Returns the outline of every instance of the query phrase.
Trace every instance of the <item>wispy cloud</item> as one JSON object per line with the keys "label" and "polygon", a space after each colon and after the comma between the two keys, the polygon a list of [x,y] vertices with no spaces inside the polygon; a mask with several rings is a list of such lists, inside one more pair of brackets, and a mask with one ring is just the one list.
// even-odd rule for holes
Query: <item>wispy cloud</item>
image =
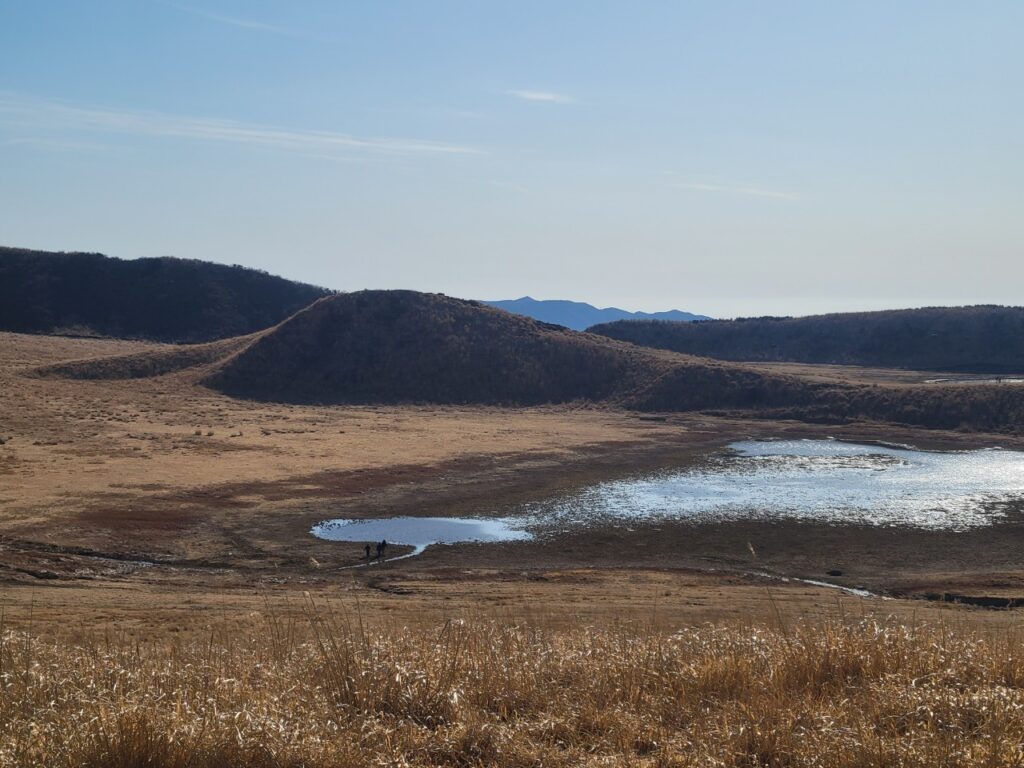
{"label": "wispy cloud", "polygon": [[748,184],[731,184],[679,181],[670,183],[671,187],[681,189],[704,192],[734,194],[759,197],[796,200],[801,197],[797,194],[789,191],[774,189]]}
{"label": "wispy cloud", "polygon": [[58,129],[162,138],[174,138],[276,148],[283,150],[298,150],[306,153],[340,151],[400,155],[425,154],[458,155],[482,154],[481,150],[473,147],[421,140],[392,138],[362,138],[343,133],[274,127],[222,119],[184,116],[148,111],[75,106],[56,101],[28,99],[0,92],[0,125],[50,131]]}
{"label": "wispy cloud", "polygon": [[0,140],[0,146],[21,147],[50,151],[68,152],[106,150],[110,148],[106,145],[81,141],[52,139],[39,137],[17,137]]}
{"label": "wispy cloud", "polygon": [[223,24],[256,31],[295,36],[302,36],[299,32],[273,24],[224,14],[217,11],[166,0],[161,0],[162,4],[190,14]]}
{"label": "wispy cloud", "polygon": [[564,104],[572,104],[577,102],[573,97],[549,91],[529,90],[512,89],[505,92],[507,95],[528,101]]}

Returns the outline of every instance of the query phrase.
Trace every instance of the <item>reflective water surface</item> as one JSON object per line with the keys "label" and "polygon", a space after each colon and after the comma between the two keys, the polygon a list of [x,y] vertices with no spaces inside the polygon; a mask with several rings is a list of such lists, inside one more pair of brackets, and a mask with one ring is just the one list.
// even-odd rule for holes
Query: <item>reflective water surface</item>
{"label": "reflective water surface", "polygon": [[878,445],[861,445],[829,440],[740,441],[696,466],[591,485],[576,492],[516,507],[503,517],[461,518],[412,517],[360,520],[331,520],[314,527],[312,533],[320,538],[342,541],[381,541],[412,546],[416,555],[434,543],[521,541],[543,534],[596,524],[627,524],[661,520],[800,519],[840,524],[848,523],[961,530],[992,524],[1005,517],[1008,508],[1024,499],[1024,452],[994,449],[950,452],[934,452]]}
{"label": "reflective water surface", "polygon": [[1024,384],[1024,378],[1012,376],[1001,376],[985,378],[976,376],[964,376],[962,377],[952,376],[938,378],[928,379],[924,383],[935,384],[999,384],[1020,385]]}
{"label": "reflective water surface", "polygon": [[687,519],[794,518],[840,523],[894,525],[961,530],[991,523],[1003,516],[1008,505],[1024,497],[1024,452],[991,450],[934,452],[895,447],[853,444],[830,440],[783,440],[734,442],[728,451],[714,456],[698,467],[597,484],[570,496],[530,505],[519,510],[536,525],[579,525],[601,520]]}
{"label": "reflective water surface", "polygon": [[408,545],[414,547],[413,555],[419,554],[428,546],[435,544],[449,544],[463,542],[488,542],[526,540],[532,537],[529,532],[512,528],[504,521],[497,519],[479,519],[420,517],[396,517],[379,519],[351,520],[342,519],[327,521],[312,528],[313,535],[326,540],[357,542],[377,542],[385,539],[388,543]]}

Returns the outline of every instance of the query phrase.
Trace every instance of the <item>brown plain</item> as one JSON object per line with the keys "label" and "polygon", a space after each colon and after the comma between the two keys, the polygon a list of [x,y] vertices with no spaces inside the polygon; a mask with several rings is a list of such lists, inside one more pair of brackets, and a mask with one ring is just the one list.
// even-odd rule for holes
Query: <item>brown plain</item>
{"label": "brown plain", "polygon": [[[569,541],[443,547],[411,560],[358,570],[362,546],[318,541],[307,530],[325,517],[397,514],[483,514],[608,476],[697,459],[739,437],[830,436],[944,447],[1020,444],[1014,437],[917,430],[870,423],[819,425],[693,413],[653,417],[585,405],[527,408],[293,406],[231,399],[198,385],[198,369],[141,379],[91,381],[33,377],[33,369],[62,362],[166,349],[152,343],[0,334],[0,648],[0,672],[19,668],[29,636],[46,674],[5,683],[0,728],[42,716],[31,703],[52,675],[102,675],[93,650],[106,637],[109,668],[134,669],[127,710],[85,730],[73,749],[52,736],[46,753],[0,751],[0,765],[366,765],[364,747],[386,764],[437,765],[1013,765],[1024,728],[1017,611],[992,611],[918,598],[941,592],[1014,596],[1024,593],[1019,532],[1000,542],[923,534],[892,541],[875,532],[760,525],[593,531]],[[279,692],[296,713],[329,704],[348,712],[340,721],[370,733],[363,744],[340,737],[335,749],[269,737],[270,699],[279,680],[242,702],[238,688],[218,688],[219,707],[262,716],[263,738],[278,750],[278,763],[252,749],[255,730],[232,746],[224,730],[187,705],[172,716],[145,712],[161,649],[179,648],[182,665],[206,643],[216,675],[257,683],[241,671],[257,655],[296,680],[341,674],[307,697]],[[343,670],[363,669],[371,681],[381,655],[404,655],[435,687],[345,688]],[[895,386],[922,380],[914,374],[809,366],[780,366],[788,374]],[[896,599],[862,599],[771,575],[818,578],[840,563],[839,583],[870,586]],[[495,653],[523,659],[543,651],[551,668],[522,667],[523,679],[498,681]],[[53,734],[73,723],[71,712],[53,704]],[[148,744],[165,762],[131,762]],[[182,680],[176,696],[197,696],[199,680]],[[918,674],[936,682],[912,702]],[[952,664],[956,650],[974,654],[972,666]],[[686,694],[668,680],[688,668]],[[455,687],[471,700],[461,707],[450,700]],[[498,704],[499,685],[520,704]],[[954,697],[975,690],[977,707]],[[930,719],[907,714],[931,705]],[[133,657],[140,641],[154,650]]]}

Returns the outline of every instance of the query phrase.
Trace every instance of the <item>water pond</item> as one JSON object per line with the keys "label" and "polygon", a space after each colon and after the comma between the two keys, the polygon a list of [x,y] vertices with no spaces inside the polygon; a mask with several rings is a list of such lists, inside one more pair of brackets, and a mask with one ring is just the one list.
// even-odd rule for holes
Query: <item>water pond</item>
{"label": "water pond", "polygon": [[703,521],[746,518],[791,518],[830,522],[961,530],[989,524],[1003,517],[1009,505],[1024,497],[1024,452],[993,449],[968,451],[936,452],[877,445],[862,445],[830,440],[738,441],[697,467],[596,484],[569,496],[537,503],[519,511],[537,525],[583,525],[608,520],[695,519]]}
{"label": "water pond", "polygon": [[533,537],[528,531],[514,529],[505,521],[487,518],[475,519],[435,517],[396,517],[390,518],[353,520],[347,519],[330,520],[317,525],[312,530],[313,535],[326,540],[356,542],[386,542],[411,546],[415,549],[408,556],[418,555],[428,546],[436,544],[450,544],[464,542],[492,542],[525,540]]}
{"label": "water pond", "polygon": [[935,452],[879,445],[862,445],[830,440],[736,441],[728,449],[690,467],[598,483],[568,494],[502,511],[504,517],[458,518],[405,517],[367,520],[330,520],[315,527],[311,533],[322,538],[341,541],[386,541],[413,546],[416,555],[432,544],[511,541],[598,524],[630,524],[669,519],[702,522],[735,519],[798,519],[832,523],[915,527],[961,531],[998,522],[1024,495],[1024,452],[994,449],[950,452]]}

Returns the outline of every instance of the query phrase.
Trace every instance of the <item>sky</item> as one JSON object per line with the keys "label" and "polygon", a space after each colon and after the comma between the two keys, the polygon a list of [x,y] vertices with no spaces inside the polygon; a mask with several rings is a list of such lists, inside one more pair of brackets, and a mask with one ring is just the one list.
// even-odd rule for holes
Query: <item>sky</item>
{"label": "sky", "polygon": [[650,312],[674,308],[722,317],[1024,301],[1024,1],[658,1],[414,0],[0,0],[0,244],[49,250],[96,251],[124,258],[170,255],[243,265],[340,290],[410,288],[470,298],[563,298]]}

